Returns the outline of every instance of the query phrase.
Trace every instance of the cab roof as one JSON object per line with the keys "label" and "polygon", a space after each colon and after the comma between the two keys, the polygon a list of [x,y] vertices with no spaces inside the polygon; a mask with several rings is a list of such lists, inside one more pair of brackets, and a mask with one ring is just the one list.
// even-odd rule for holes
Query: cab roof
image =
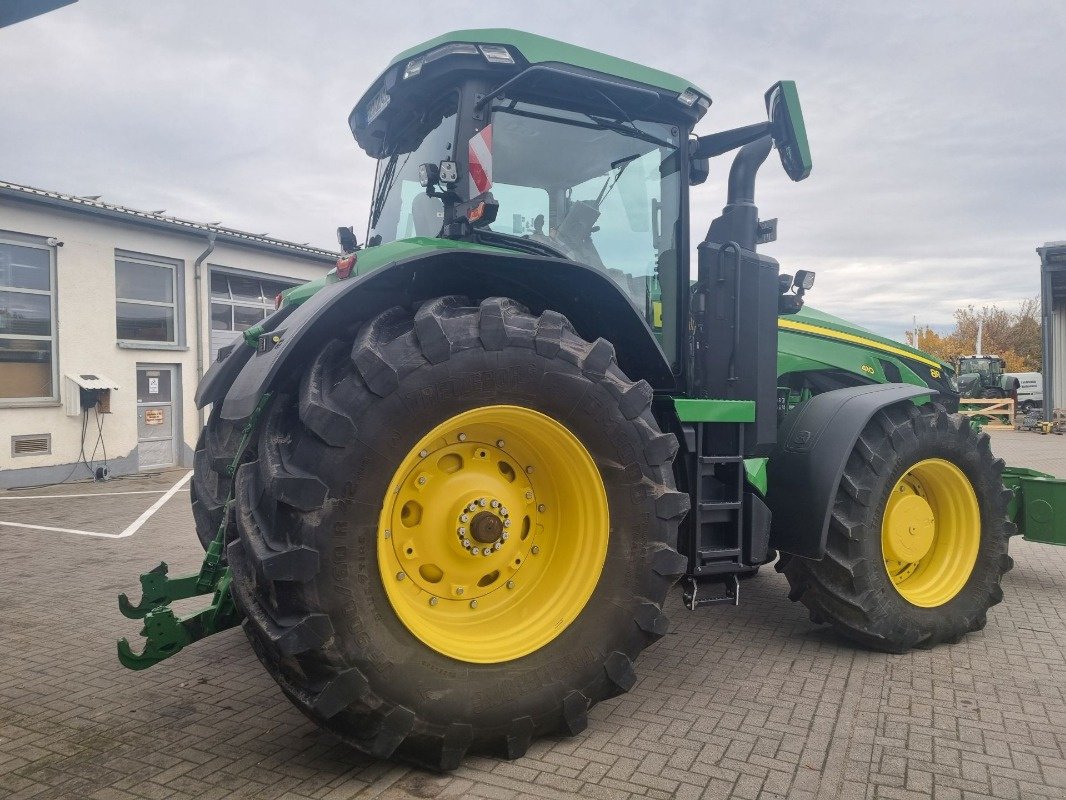
{"label": "cab roof", "polygon": [[[395,56],[362,96],[349,116],[349,124],[359,146],[374,158],[382,155],[387,131],[410,124],[417,111],[437,102],[452,83],[472,74],[495,78],[500,85],[526,74],[529,79],[522,89],[529,95],[557,95],[561,91],[576,102],[586,103],[588,92],[573,94],[574,82],[563,91],[564,83],[598,77],[618,86],[596,92],[612,109],[627,106],[635,116],[692,125],[702,117],[711,103],[708,93],[686,79],[629,61],[534,34],[510,29],[474,29],[453,31],[412,47]],[[614,91],[613,100],[603,94]]]}
{"label": "cab roof", "polygon": [[445,44],[455,43],[496,44],[514,47],[530,64],[547,63],[562,63],[606,74],[680,94],[689,89],[710,100],[710,95],[695,84],[682,77],[613,56],[539,35],[508,28],[488,28],[459,30],[446,33],[401,52],[390,62],[389,67]]}

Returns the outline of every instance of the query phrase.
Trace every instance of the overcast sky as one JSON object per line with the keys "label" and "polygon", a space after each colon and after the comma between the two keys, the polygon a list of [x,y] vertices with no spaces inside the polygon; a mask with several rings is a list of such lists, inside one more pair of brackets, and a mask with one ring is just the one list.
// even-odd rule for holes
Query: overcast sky
{"label": "overcast sky", "polygon": [[[680,74],[709,91],[715,101],[698,133],[760,121],[764,89],[780,78],[797,80],[814,158],[813,175],[803,183],[791,184],[775,159],[762,169],[757,197],[763,218],[779,217],[779,241],[763,249],[790,271],[803,266],[819,273],[810,303],[900,339],[916,313],[920,324],[948,325],[955,307],[970,303],[1012,305],[1039,292],[1037,245],[1066,237],[1066,2],[1045,2],[612,2],[367,2],[81,0],[73,6],[0,30],[0,179],[78,195],[98,194],[113,202],[332,248],[336,226],[353,223],[363,239],[374,164],[353,142],[345,120],[354,103],[395,53],[449,29],[516,26]],[[713,162],[711,180],[693,190],[693,230],[702,232],[723,203],[729,156]]]}

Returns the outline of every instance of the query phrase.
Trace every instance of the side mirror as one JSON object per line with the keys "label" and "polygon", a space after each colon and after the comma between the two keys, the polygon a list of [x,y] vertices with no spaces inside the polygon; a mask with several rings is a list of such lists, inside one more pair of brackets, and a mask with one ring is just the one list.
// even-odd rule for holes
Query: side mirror
{"label": "side mirror", "polygon": [[765,99],[772,137],[779,153],[784,170],[793,181],[800,181],[809,176],[812,168],[812,160],[807,138],[796,85],[794,81],[779,81],[766,92]]}
{"label": "side mirror", "polygon": [[338,241],[343,253],[351,253],[357,251],[359,248],[356,237],[354,233],[354,226],[338,227],[337,232]]}
{"label": "side mirror", "polygon": [[710,169],[709,158],[691,158],[689,162],[689,185],[694,186],[701,185],[708,179]]}

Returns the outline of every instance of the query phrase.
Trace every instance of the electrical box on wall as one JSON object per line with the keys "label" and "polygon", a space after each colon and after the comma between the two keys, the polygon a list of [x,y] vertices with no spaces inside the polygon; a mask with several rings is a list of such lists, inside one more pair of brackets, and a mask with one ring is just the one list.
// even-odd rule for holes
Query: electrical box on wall
{"label": "electrical box on wall", "polygon": [[95,407],[99,413],[110,413],[111,391],[120,388],[112,380],[100,374],[87,373],[81,374],[69,374],[65,375],[64,394],[64,409],[67,416],[80,416],[84,411]]}

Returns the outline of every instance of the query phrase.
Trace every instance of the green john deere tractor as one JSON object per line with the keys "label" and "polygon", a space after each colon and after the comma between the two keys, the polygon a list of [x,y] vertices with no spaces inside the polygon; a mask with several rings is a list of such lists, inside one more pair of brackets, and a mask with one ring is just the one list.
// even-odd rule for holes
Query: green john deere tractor
{"label": "green john deere tractor", "polygon": [[1012,397],[1017,400],[1018,379],[1013,376],[1003,373],[1007,363],[1001,357],[994,355],[971,355],[958,358],[956,371],[960,395],[964,398],[981,398],[990,399]]}
{"label": "green john deere tractor", "polygon": [[[121,663],[136,669],[153,665],[198,639],[241,621],[256,653],[289,698],[309,716],[364,752],[452,769],[469,750],[519,757],[537,735],[581,732],[591,705],[632,688],[636,656],[668,631],[662,605],[680,578],[687,607],[740,600],[740,581],[774,560],[811,616],[865,645],[893,653],[952,641],[982,627],[1011,565],[1006,544],[1023,519],[1021,497],[1004,488],[1003,464],[955,410],[959,397],[948,364],[803,305],[814,274],[786,274],[756,247],[775,238],[775,221],[760,220],[753,196],[756,173],[773,148],[793,181],[808,177],[811,163],[796,86],[784,80],[766,92],[767,121],[701,136],[692,131],[711,104],[708,94],[681,77],[511,29],[445,34],[397,56],[358,103],[348,121],[357,142],[378,163],[367,240],[361,248],[350,229],[340,229],[342,256],[326,278],[288,291],[275,313],[220,356],[199,386],[196,402],[212,409],[196,450],[191,504],[206,557],[199,573],[171,578],[164,563],[142,577],[142,601],[120,600],[125,615],[144,619],[144,651],[119,643]],[[708,159],[735,150],[726,207],[690,255],[689,189],[707,179]],[[179,619],[168,603],[201,594],[213,596],[206,609]]]}

